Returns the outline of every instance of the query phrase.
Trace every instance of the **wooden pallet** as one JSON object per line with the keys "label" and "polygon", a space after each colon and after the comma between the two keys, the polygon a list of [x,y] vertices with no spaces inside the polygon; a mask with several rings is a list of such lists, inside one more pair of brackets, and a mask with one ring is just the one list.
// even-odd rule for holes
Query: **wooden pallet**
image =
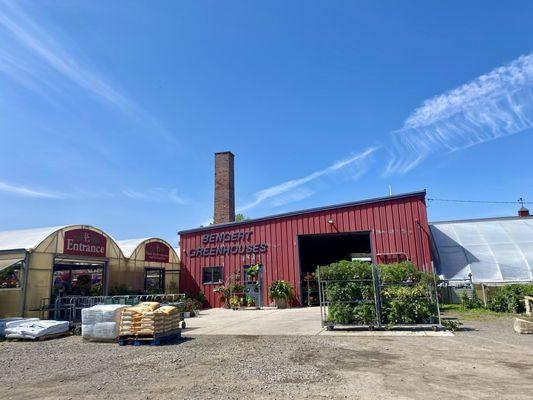
{"label": "wooden pallet", "polygon": [[181,329],[176,330],[162,333],[158,333],[153,335],[127,335],[119,336],[118,341],[119,346],[131,345],[136,346],[146,345],[157,346],[177,341],[181,338]]}

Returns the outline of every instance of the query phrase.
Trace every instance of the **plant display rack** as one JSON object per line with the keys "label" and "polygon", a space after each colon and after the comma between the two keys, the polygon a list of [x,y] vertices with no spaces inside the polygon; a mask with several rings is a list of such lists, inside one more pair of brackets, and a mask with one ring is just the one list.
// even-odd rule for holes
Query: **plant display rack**
{"label": "plant display rack", "polygon": [[[372,279],[337,280],[327,279],[322,279],[320,275],[320,268],[317,266],[317,274],[321,320],[322,326],[328,330],[332,330],[336,327],[341,328],[359,328],[371,330],[378,329],[431,329],[435,331],[443,328],[441,318],[438,298],[436,278],[433,285],[428,285],[426,294],[423,299],[429,299],[436,307],[436,314],[431,317],[430,323],[405,324],[392,324],[384,322],[383,313],[383,290],[390,286],[403,287],[412,287],[418,283],[411,282],[383,282],[380,278],[380,274],[376,265],[372,265]],[[372,321],[365,324],[353,323],[344,323],[329,319],[329,309],[332,305],[347,304],[353,305],[364,304],[372,304],[374,312],[374,317]],[[373,296],[353,298],[345,301],[333,301],[328,298],[328,288],[332,285],[350,285],[350,284],[368,288],[372,288]]]}

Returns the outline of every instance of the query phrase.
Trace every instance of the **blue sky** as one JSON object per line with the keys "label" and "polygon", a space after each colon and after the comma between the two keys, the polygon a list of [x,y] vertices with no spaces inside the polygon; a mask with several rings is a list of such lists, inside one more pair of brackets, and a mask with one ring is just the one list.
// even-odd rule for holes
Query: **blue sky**
{"label": "blue sky", "polygon": [[[78,223],[97,225],[119,239],[160,235],[176,245],[178,230],[198,226],[212,218],[213,178],[213,152],[231,149],[236,155],[236,208],[252,217],[384,195],[416,190],[426,188],[429,197],[513,201],[521,196],[533,202],[533,179],[529,172],[533,122],[533,3],[526,1],[491,2],[281,1],[257,2],[240,1],[38,1],[0,2],[0,230]],[[430,203],[430,220],[509,215],[516,213],[517,205]]]}

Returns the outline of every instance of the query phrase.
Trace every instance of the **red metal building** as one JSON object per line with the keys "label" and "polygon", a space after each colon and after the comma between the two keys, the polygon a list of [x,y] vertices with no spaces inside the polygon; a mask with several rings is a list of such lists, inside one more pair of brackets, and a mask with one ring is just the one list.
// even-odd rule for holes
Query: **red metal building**
{"label": "red metal building", "polygon": [[296,302],[304,305],[304,277],[315,271],[317,265],[323,265],[343,259],[370,259],[376,263],[383,263],[410,260],[421,270],[431,271],[430,241],[425,199],[425,191],[415,192],[299,211],[238,222],[214,225],[180,232],[181,272],[180,289],[191,296],[202,291],[211,306],[219,307],[218,296],[212,289],[228,282],[237,269],[242,272],[246,266],[258,263],[263,266],[263,305],[269,305],[268,287],[273,281],[281,279],[291,282],[296,291]]}

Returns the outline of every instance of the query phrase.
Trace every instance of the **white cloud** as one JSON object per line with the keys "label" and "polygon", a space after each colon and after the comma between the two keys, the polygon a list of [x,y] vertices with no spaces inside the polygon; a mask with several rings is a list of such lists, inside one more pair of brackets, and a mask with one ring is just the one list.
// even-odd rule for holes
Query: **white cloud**
{"label": "white cloud", "polygon": [[324,169],[312,173],[302,178],[287,181],[277,185],[258,191],[254,196],[254,200],[237,209],[238,212],[246,211],[255,207],[268,200],[274,205],[280,205],[299,200],[310,196],[314,193],[304,186],[315,180],[346,168],[350,168],[350,174],[355,179],[359,177],[366,169],[365,163],[368,159],[377,149],[376,147],[371,147],[358,154],[337,162]]}
{"label": "white cloud", "polygon": [[[150,128],[150,132],[155,132],[169,141],[176,143],[174,136],[152,115],[111,85],[99,75],[87,67],[88,62],[77,57],[71,52],[55,37],[34,20],[18,5],[10,1],[1,1],[0,6],[0,24],[13,40],[9,41],[10,46],[4,45],[0,56],[0,71],[25,87],[36,92],[50,100],[50,96],[46,94],[50,89],[60,93],[64,88],[66,82],[72,82],[78,87],[120,110],[135,121],[143,124]],[[63,78],[63,82],[57,82],[58,77]],[[13,46],[18,43],[18,47]]]}
{"label": "white cloud", "polygon": [[405,173],[411,170],[431,154],[445,152],[451,152],[463,149],[505,136],[517,133],[533,127],[533,53],[520,57],[506,65],[495,69],[459,87],[427,100],[406,119],[402,128],[392,133],[391,158],[385,171],[385,175],[396,173]]}
{"label": "white cloud", "polygon": [[0,182],[0,191],[24,197],[41,198],[57,199],[61,199],[65,197],[65,195],[61,193],[22,186],[1,181]]}
{"label": "white cloud", "polygon": [[121,190],[123,194],[128,197],[136,200],[166,203],[187,204],[187,200],[181,196],[179,194],[177,189],[152,188],[141,190],[128,188]]}

